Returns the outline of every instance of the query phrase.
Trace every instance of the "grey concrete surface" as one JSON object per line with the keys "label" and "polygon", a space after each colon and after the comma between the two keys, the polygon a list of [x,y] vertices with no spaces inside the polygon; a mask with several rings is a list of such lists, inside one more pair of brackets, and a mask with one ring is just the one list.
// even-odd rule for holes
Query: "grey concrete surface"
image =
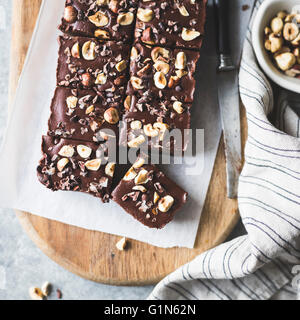
{"label": "grey concrete surface", "polygon": [[[58,288],[62,291],[64,299],[69,299],[73,300],[82,299],[105,299],[122,300],[145,299],[150,293],[153,288],[152,286],[142,287],[118,287],[99,284],[88,281],[78,277],[65,270],[52,261],[39,250],[31,241],[22,229],[12,209],[0,209],[0,300],[15,299],[20,300],[29,299],[28,290],[30,286],[41,286],[44,281],[50,281],[53,285],[54,289]],[[11,0],[0,0],[0,37],[1,41],[0,50],[0,60],[1,64],[0,73],[0,145],[3,140],[7,115],[7,96],[8,90],[9,58],[8,45],[10,38]],[[235,231],[234,235],[238,235],[241,229],[240,225]],[[49,299],[56,299],[55,289],[54,292]]]}
{"label": "grey concrete surface", "polygon": [[[94,283],[83,279],[65,270],[52,261],[46,256],[35,246],[22,229],[12,209],[0,209],[0,300],[13,299],[21,300],[25,299],[29,299],[28,290],[30,286],[41,286],[44,281],[50,281],[53,285],[54,289],[58,288],[62,291],[64,299],[92,299],[105,299],[122,300],[145,299],[150,293],[153,287],[152,286],[142,287],[120,287],[110,286]],[[0,0],[0,37],[1,41],[0,50],[0,60],[1,64],[0,73],[0,143],[2,142],[6,124],[7,112],[8,79],[9,73],[9,47],[11,28],[10,22],[11,18],[11,0]],[[55,289],[49,299],[56,299]]]}

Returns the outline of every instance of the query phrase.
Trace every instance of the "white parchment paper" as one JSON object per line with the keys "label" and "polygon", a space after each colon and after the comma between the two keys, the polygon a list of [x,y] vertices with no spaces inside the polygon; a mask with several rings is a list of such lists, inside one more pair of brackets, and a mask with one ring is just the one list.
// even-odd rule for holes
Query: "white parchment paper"
{"label": "white parchment paper", "polygon": [[191,176],[185,171],[185,165],[171,165],[162,167],[166,174],[189,193],[189,201],[176,216],[174,221],[161,230],[148,229],[135,220],[114,203],[104,204],[98,199],[91,196],[74,192],[52,192],[38,182],[36,174],[36,168],[41,157],[41,136],[47,132],[47,123],[50,112],[50,104],[55,88],[55,82],[58,46],[57,39],[59,32],[57,28],[63,12],[64,0],[44,0],[17,91],[16,98],[8,125],[7,133],[0,156],[1,175],[0,184],[0,205],[26,211],[36,215],[92,230],[97,230],[139,240],[161,247],[170,247],[174,246],[193,247],[209,183],[221,132],[215,85],[215,75],[216,61],[213,24],[207,23],[207,35],[202,52],[196,77],[198,82],[193,109],[192,127],[204,129],[205,152],[201,151],[196,154],[198,162],[198,173]]}

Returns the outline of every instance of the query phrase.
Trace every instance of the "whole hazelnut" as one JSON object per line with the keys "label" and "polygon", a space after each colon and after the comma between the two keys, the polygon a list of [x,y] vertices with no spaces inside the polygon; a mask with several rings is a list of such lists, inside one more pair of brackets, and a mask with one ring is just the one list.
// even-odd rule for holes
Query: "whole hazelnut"
{"label": "whole hazelnut", "polygon": [[108,109],[107,109],[104,114],[104,118],[107,122],[111,124],[115,124],[119,122],[119,114],[117,109],[112,107]]}
{"label": "whole hazelnut", "polygon": [[72,6],[67,6],[65,7],[64,16],[64,20],[69,23],[72,23],[76,21],[77,19],[77,10]]}
{"label": "whole hazelnut", "polygon": [[91,86],[92,82],[92,77],[90,73],[84,73],[83,75],[82,73],[82,78],[81,82],[83,86],[87,87]]}

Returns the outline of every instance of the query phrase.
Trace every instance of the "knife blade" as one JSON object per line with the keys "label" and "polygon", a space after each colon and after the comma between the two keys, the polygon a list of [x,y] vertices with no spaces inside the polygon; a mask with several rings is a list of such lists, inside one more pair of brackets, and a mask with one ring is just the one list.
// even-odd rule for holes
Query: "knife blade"
{"label": "knife blade", "polygon": [[237,198],[238,180],[242,164],[241,147],[240,113],[238,82],[238,69],[234,64],[231,57],[230,42],[230,30],[229,26],[230,2],[229,0],[214,0],[214,4],[217,18],[218,44],[219,66],[218,65],[217,75],[218,97],[224,138],[226,162],[227,186],[227,197],[233,199]]}

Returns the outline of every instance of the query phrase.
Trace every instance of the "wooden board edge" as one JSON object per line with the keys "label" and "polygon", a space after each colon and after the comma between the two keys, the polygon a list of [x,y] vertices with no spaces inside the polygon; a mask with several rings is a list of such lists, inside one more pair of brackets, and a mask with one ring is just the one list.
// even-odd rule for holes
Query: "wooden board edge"
{"label": "wooden board edge", "polygon": [[[82,278],[99,283],[110,285],[123,286],[141,286],[154,285],[161,281],[168,273],[161,274],[154,278],[150,278],[140,281],[107,279],[107,278],[81,272],[80,268],[76,265],[61,256],[57,256],[56,252],[41,238],[33,226],[30,220],[30,216],[32,214],[19,210],[15,210],[16,215],[23,229],[32,241],[43,253],[60,266],[66,270],[77,275]],[[233,217],[230,224],[228,228],[215,242],[212,246],[212,248],[222,243],[229,235],[237,223],[239,219],[238,211]],[[131,241],[137,241],[136,239]],[[42,219],[46,219],[41,217],[40,217]]]}

